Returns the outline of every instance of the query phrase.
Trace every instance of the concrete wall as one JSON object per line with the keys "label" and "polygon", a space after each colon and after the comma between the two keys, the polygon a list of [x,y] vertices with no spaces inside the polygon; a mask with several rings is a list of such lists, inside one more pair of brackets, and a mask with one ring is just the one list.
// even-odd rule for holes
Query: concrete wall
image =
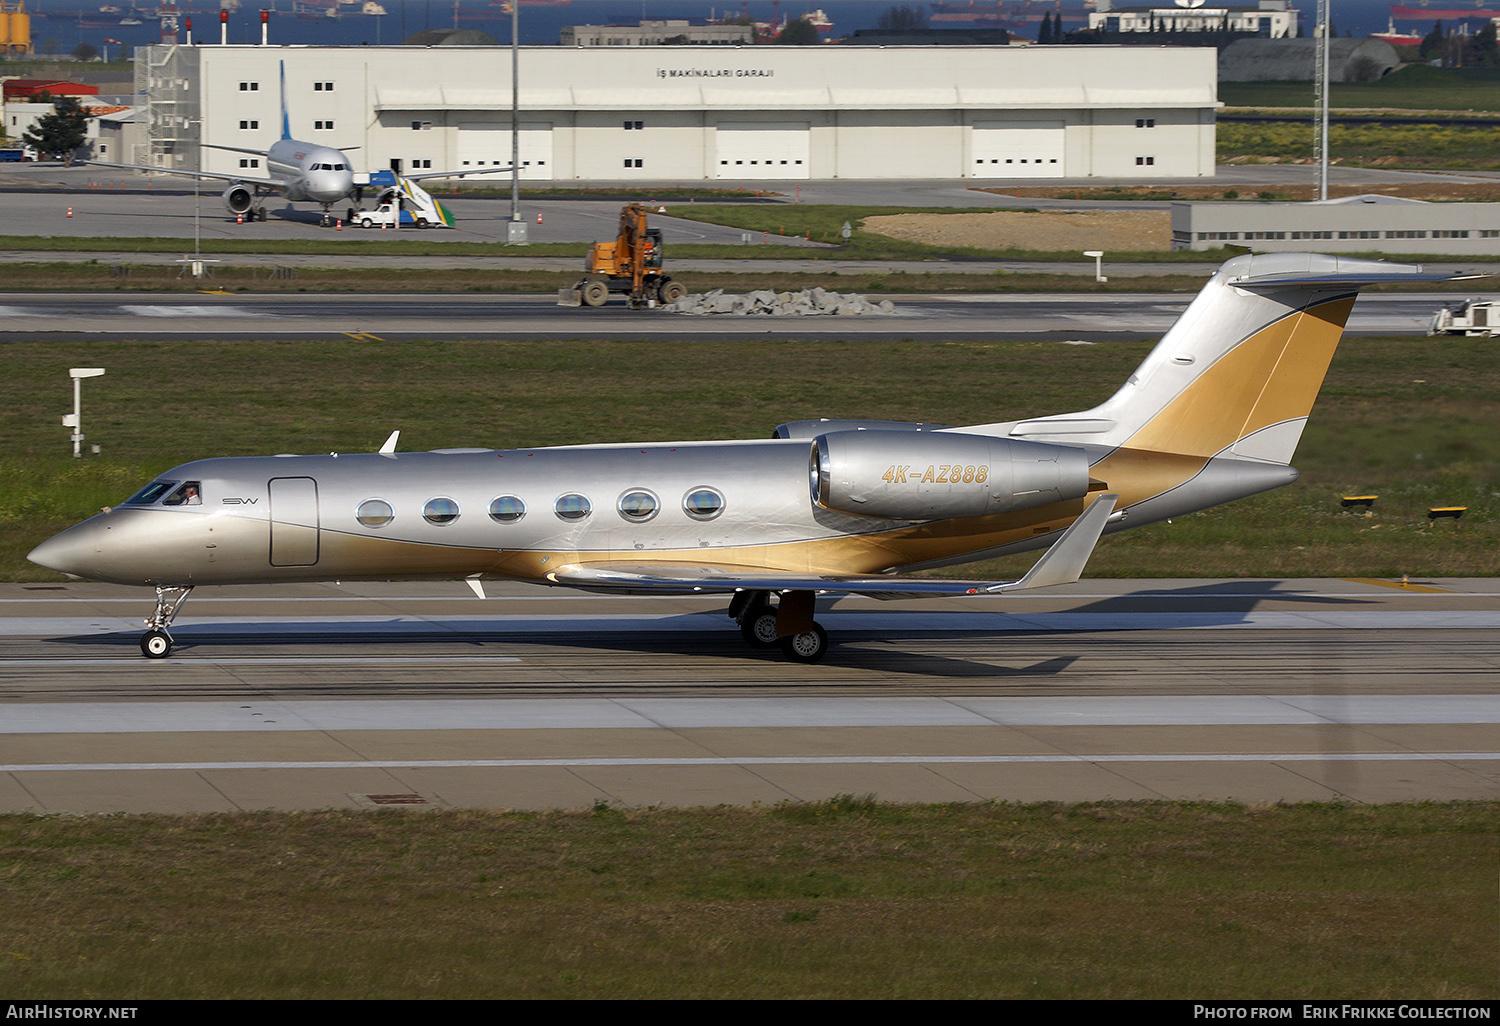
{"label": "concrete wall", "polygon": [[1219,202],[1211,203],[1174,203],[1171,212],[1174,250],[1205,250],[1228,244],[1248,247],[1257,252],[1283,251],[1421,253],[1488,255],[1500,253],[1500,204],[1476,203],[1430,203],[1379,196],[1372,196],[1308,203]]}
{"label": "concrete wall", "polygon": [[[761,121],[807,133],[804,141],[766,135],[777,161],[769,174],[763,163],[737,165],[744,178],[1005,178],[1004,164],[974,164],[975,125],[1052,123],[1063,125],[1065,158],[1044,165],[1045,177],[1204,177],[1213,175],[1216,82],[1213,50],[1121,47],[702,47],[521,48],[520,61],[522,122],[550,133],[548,161],[527,167],[526,178],[560,180],[725,178],[722,150],[745,140],[726,127]],[[369,170],[417,160],[454,169],[475,144],[459,132],[487,131],[496,137],[494,149],[509,159],[510,49],[502,47],[389,47],[201,46],[186,61],[165,61],[166,47],[152,47],[157,65],[178,68],[192,102],[174,99],[174,110],[200,109],[204,143],[266,147],[279,135],[281,70],[284,65],[292,137],[355,150],[355,165]],[[238,163],[222,151],[204,150],[206,168],[233,173]],[[801,164],[780,164],[782,152],[806,152]],[[625,159],[641,159],[644,166],[625,168]]]}

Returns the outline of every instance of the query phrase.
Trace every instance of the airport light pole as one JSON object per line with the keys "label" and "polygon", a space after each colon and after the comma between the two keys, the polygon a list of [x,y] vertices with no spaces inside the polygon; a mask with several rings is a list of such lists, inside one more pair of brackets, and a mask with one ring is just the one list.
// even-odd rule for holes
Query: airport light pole
{"label": "airport light pole", "polygon": [[518,59],[519,0],[510,0],[512,37],[512,73],[511,80],[512,102],[511,106],[512,124],[511,218],[508,227],[507,242],[522,244],[527,243],[527,226],[520,213],[519,204],[519,178],[520,170],[519,147],[519,78]]}
{"label": "airport light pole", "polygon": [[81,455],[81,444],[84,439],[81,424],[81,382],[83,378],[102,376],[107,372],[102,368],[72,368],[68,371],[72,380],[74,398],[73,413],[62,417],[63,426],[72,428],[73,457],[78,459]]}

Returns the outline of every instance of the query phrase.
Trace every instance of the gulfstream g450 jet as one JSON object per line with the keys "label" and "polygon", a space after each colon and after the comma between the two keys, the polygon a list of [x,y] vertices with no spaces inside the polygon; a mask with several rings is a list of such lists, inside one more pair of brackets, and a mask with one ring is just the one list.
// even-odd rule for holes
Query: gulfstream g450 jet
{"label": "gulfstream g450 jet", "polygon": [[[92,161],[88,164],[228,182],[221,198],[230,213],[264,221],[267,215],[262,199],[269,194],[281,194],[290,202],[312,202],[322,205],[320,224],[325,227],[335,223],[333,207],[352,198],[356,205],[362,202],[364,185],[356,184],[355,173],[343,149],[292,139],[286,96],[284,61],[281,66],[281,137],[266,150],[211,144],[202,144],[208,148],[246,154],[265,162],[267,176],[238,174]],[[512,171],[510,166],[491,166],[403,175],[407,179],[452,178]],[[345,220],[353,220],[356,211],[351,207]]]}
{"label": "gulfstream g450 jet", "polygon": [[[1306,254],[1239,256],[1225,263],[1114,397],[1085,412],[963,427],[880,421],[808,421],[782,424],[768,440],[622,443],[532,449],[395,452],[395,436],[376,454],[204,459],[176,467],[126,500],[32,550],[31,561],[80,578],[156,587],[158,602],[140,646],[150,658],[171,653],[170,623],[194,585],[466,576],[478,593],[480,574],[618,593],[721,594],[750,645],[779,645],[792,660],[817,661],[829,643],[814,619],[815,595],[903,596],[992,594],[1076,581],[1101,534],[1147,524],[1288,484],[1298,476],[1290,461],[1361,285],[1446,279],[1418,267]],[[1013,583],[916,578],[908,572],[1034,549],[1047,550],[1028,574]]]}

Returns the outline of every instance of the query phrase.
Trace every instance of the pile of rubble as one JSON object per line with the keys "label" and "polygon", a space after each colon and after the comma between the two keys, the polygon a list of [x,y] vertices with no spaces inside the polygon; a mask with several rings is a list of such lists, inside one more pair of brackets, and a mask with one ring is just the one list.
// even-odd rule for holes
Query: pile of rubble
{"label": "pile of rubble", "polygon": [[890,299],[874,303],[858,295],[836,293],[817,287],[794,292],[777,292],[762,290],[743,295],[726,294],[721,290],[713,290],[705,294],[692,294],[663,307],[666,311],[696,314],[784,315],[795,316],[828,315],[890,314],[896,310]]}

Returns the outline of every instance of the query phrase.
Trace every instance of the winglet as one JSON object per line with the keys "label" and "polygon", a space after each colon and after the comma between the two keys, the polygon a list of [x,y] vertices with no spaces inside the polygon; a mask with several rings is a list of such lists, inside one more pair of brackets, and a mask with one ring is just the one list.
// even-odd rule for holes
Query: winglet
{"label": "winglet", "polygon": [[996,585],[985,590],[994,594],[1073,583],[1079,579],[1119,498],[1118,494],[1109,493],[1098,496],[1083,513],[1041,557],[1020,581]]}
{"label": "winglet", "polygon": [[393,431],[378,451],[378,454],[385,454],[387,455],[396,453],[396,447],[400,433],[399,429]]}

